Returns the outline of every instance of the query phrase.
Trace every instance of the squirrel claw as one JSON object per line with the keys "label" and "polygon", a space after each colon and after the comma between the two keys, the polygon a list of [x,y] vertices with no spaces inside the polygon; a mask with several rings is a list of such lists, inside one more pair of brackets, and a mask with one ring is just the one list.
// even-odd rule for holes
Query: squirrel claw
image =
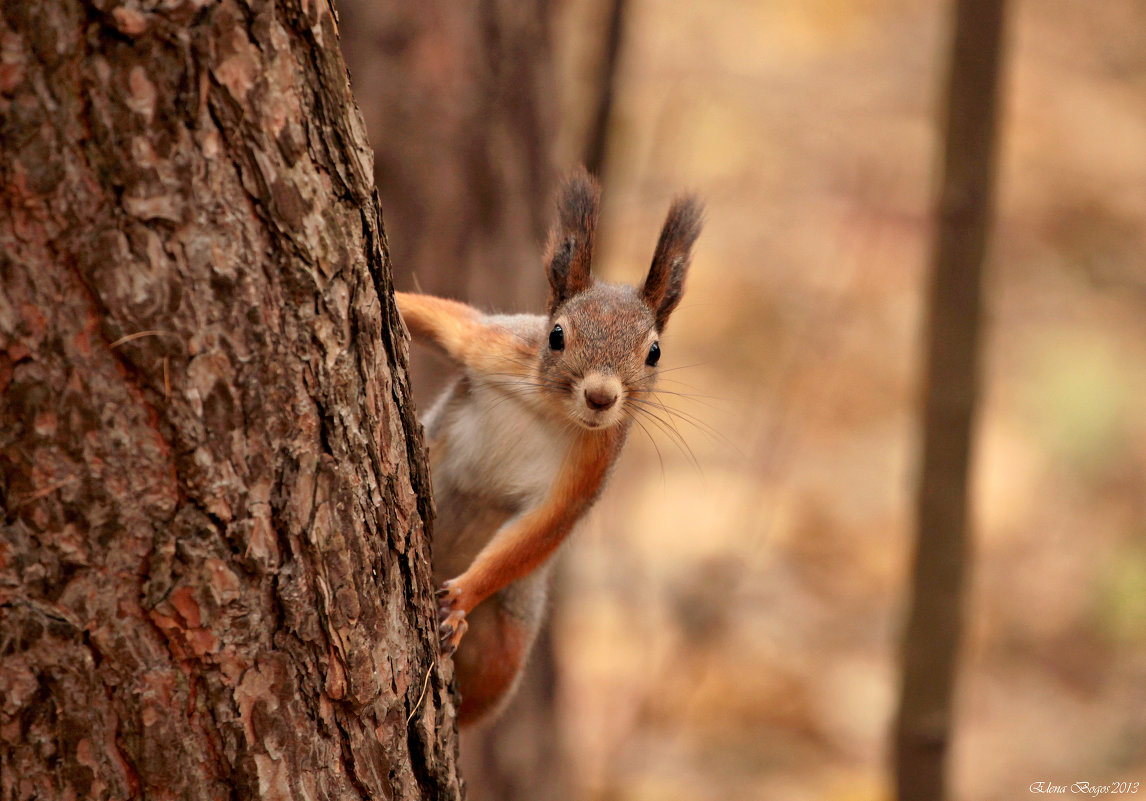
{"label": "squirrel claw", "polygon": [[456,650],[461,639],[468,629],[465,610],[459,607],[462,594],[462,588],[456,580],[450,580],[445,582],[436,593],[439,603],[439,635],[441,652],[443,656],[452,656]]}
{"label": "squirrel claw", "polygon": [[457,605],[461,597],[462,589],[455,580],[448,580],[437,590],[435,594],[438,600],[439,610],[443,619],[451,613],[457,610]]}
{"label": "squirrel claw", "polygon": [[444,582],[436,592],[436,596],[440,598],[455,597],[461,594],[461,587],[457,579],[451,579]]}
{"label": "squirrel claw", "polygon": [[462,637],[468,629],[468,623],[462,610],[455,610],[447,614],[443,613],[442,619],[439,627],[440,647],[443,656],[452,656],[456,651]]}

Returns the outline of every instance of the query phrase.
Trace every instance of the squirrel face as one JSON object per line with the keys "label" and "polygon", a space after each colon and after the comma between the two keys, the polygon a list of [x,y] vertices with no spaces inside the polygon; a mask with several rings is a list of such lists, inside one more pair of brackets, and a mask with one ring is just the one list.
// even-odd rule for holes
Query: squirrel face
{"label": "squirrel face", "polygon": [[598,283],[570,299],[552,314],[547,339],[541,350],[539,384],[552,396],[556,397],[568,419],[587,429],[608,428],[622,421],[627,413],[627,403],[652,389],[659,352],[659,337],[654,314],[632,287]]}
{"label": "squirrel face", "polygon": [[694,243],[701,228],[701,205],[692,195],[679,196],[670,207],[644,284],[639,288],[595,282],[590,275],[594,235],[599,212],[599,187],[587,173],[580,169],[565,182],[558,200],[558,220],[551,231],[546,261],[550,287],[548,336],[541,348],[538,382],[543,393],[556,398],[568,419],[587,430],[613,427],[632,414],[626,404],[640,401],[640,395],[651,391],[660,354],[659,337],[670,315],[680,301]]}

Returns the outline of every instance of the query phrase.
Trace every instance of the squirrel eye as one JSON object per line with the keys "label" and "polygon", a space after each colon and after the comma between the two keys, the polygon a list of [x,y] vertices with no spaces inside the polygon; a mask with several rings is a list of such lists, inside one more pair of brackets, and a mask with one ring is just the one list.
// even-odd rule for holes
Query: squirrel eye
{"label": "squirrel eye", "polygon": [[564,350],[565,344],[563,328],[559,325],[555,325],[549,335],[549,345],[551,350],[558,351]]}
{"label": "squirrel eye", "polygon": [[660,352],[659,343],[654,342],[651,346],[645,363],[649,366],[654,366],[658,363],[660,356]]}

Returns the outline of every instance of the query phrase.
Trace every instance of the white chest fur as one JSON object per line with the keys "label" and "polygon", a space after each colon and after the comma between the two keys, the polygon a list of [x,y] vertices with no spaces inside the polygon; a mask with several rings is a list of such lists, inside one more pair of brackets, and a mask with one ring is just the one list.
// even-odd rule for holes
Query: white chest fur
{"label": "white chest fur", "polygon": [[463,394],[446,400],[442,407],[434,409],[428,422],[433,439],[444,448],[435,460],[435,483],[448,484],[465,493],[493,498],[512,507],[528,507],[540,502],[552,485],[572,443],[571,431],[559,422],[542,416],[531,408],[521,394],[527,390],[517,385],[501,386],[471,378],[462,390]]}

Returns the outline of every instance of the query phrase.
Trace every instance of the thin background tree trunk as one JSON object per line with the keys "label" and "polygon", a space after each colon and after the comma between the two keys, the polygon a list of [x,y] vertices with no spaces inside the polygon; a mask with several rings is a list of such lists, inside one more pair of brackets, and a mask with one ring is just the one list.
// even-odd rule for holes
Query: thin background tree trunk
{"label": "thin background tree trunk", "polygon": [[4,0],[0,16],[0,412],[0,796],[8,800],[68,798],[458,798],[452,704],[434,658],[436,626],[424,522],[429,512],[427,470],[412,409],[370,154],[347,84],[332,9],[322,2],[185,2],[146,12],[134,3]]}
{"label": "thin background tree trunk", "polygon": [[619,71],[627,20],[629,12],[627,0],[606,0],[605,8],[607,12],[602,49],[599,57],[598,76],[595,87],[596,95],[593,104],[591,122],[586,137],[584,164],[589,172],[604,180],[607,162],[609,137],[612,132]]}
{"label": "thin background tree trunk", "polygon": [[344,17],[345,51],[375,153],[377,182],[390,227],[394,262],[401,266],[397,285],[505,311],[535,311],[544,303],[546,284],[539,254],[548,227],[554,172],[552,151],[557,106],[552,59],[549,0],[480,0],[461,4],[443,0],[385,3],[362,0],[338,0]]}
{"label": "thin background tree trunk", "polygon": [[922,465],[917,497],[917,548],[914,567],[913,598],[903,644],[903,686],[895,729],[896,784],[899,801],[938,801],[946,797],[946,760],[952,731],[952,696],[962,624],[964,576],[967,569],[970,463],[979,374],[981,282],[992,210],[997,98],[1002,50],[1003,0],[957,0],[947,95],[944,162],[938,209],[938,227],[928,308]]}

